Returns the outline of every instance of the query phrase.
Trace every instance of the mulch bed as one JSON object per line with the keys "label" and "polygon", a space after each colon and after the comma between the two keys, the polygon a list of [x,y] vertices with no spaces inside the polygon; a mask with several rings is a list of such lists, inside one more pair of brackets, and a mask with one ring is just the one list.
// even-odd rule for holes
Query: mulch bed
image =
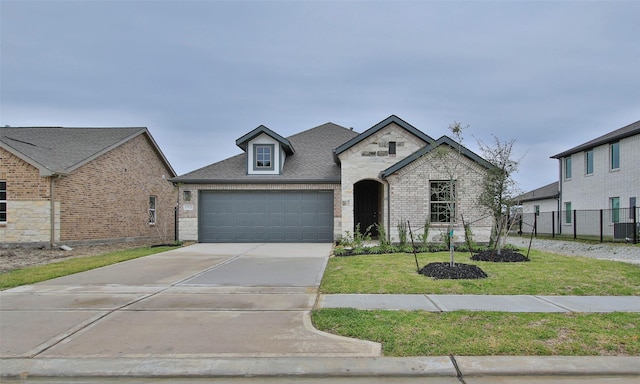
{"label": "mulch bed", "polygon": [[474,265],[455,263],[453,267],[451,266],[449,262],[437,262],[428,264],[421,269],[419,273],[435,279],[479,279],[488,277],[488,275],[478,267]]}
{"label": "mulch bed", "polygon": [[471,259],[475,261],[502,262],[526,262],[531,260],[519,252],[511,250],[503,249],[500,254],[493,250],[483,251],[473,255]]}

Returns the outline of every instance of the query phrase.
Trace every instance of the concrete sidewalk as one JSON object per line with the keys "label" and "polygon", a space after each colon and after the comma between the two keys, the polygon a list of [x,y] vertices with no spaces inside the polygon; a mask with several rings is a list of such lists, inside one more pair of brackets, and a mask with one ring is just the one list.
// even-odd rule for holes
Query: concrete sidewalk
{"label": "concrete sidewalk", "polygon": [[366,310],[382,309],[391,310],[416,310],[434,312],[444,312],[461,310],[511,312],[592,312],[596,313],[617,312],[640,312],[640,296],[543,296],[521,295],[404,295],[392,294],[385,295],[367,294],[342,294],[324,295],[320,294],[317,304],[317,308],[352,308]]}
{"label": "concrete sidewalk", "polygon": [[313,308],[343,307],[447,311],[460,309],[558,312],[573,311],[640,311],[638,297],[459,296],[451,295],[317,295],[332,244],[198,244],[191,246],[98,269],[0,292],[0,379],[40,377],[69,379],[81,377],[115,379],[124,376],[134,378],[236,378],[249,376],[280,377],[366,377],[383,376],[433,378],[438,382],[459,382],[459,376],[540,375],[568,375],[623,376],[626,383],[640,378],[640,357],[434,357],[382,358],[379,343],[341,337],[318,331],[311,325],[310,312]]}

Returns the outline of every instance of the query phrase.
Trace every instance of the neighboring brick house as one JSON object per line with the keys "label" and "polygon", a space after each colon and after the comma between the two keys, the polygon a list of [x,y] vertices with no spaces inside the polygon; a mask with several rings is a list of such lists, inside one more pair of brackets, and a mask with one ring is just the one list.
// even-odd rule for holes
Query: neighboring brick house
{"label": "neighboring brick house", "polygon": [[[235,141],[244,153],[172,179],[180,188],[179,219],[179,236],[181,240],[195,240],[201,242],[331,242],[354,232],[358,224],[361,231],[370,228],[373,235],[378,236],[373,224],[382,223],[393,241],[398,241],[397,223],[409,220],[419,234],[426,220],[431,220],[430,240],[438,240],[449,216],[446,207],[455,204],[456,225],[460,228],[462,214],[466,222],[472,223],[476,240],[487,242],[493,221],[477,207],[477,200],[484,177],[491,164],[445,136],[436,141],[396,116],[393,115],[360,134],[331,122],[285,138],[262,125]],[[455,179],[456,197],[450,200],[440,187],[451,178]]]}
{"label": "neighboring brick house", "polygon": [[177,200],[177,190],[168,180],[177,175],[146,128],[73,128],[51,127],[0,127],[0,243],[5,246],[18,245],[51,245],[140,240],[174,241],[174,210]]}

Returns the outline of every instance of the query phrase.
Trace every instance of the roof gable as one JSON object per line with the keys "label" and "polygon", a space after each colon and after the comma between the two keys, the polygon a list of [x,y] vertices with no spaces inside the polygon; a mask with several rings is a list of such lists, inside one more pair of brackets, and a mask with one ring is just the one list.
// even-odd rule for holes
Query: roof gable
{"label": "roof gable", "polygon": [[107,152],[142,134],[146,135],[157,154],[174,176],[175,172],[145,127],[131,128],[76,128],[54,127],[2,127],[0,131],[0,146],[38,169],[41,176],[51,176],[57,174],[67,174]]}
{"label": "roof gable", "polygon": [[250,141],[256,137],[264,133],[280,143],[282,147],[286,154],[290,155],[294,154],[295,150],[289,140],[281,136],[263,125],[261,125],[256,128],[250,132],[244,135],[240,138],[236,140],[236,145],[246,152],[248,143]]}
{"label": "roof gable", "polygon": [[640,133],[640,120],[619,129],[618,129],[592,140],[550,157],[557,159],[568,156],[572,154],[593,148],[604,144],[608,144]]}
{"label": "roof gable", "polygon": [[[446,145],[456,150],[457,150],[459,144],[447,136],[442,136],[437,140],[429,144],[385,170],[381,172],[380,177],[385,178],[405,167],[414,161],[431,152],[441,145]],[[494,165],[489,162],[465,147],[464,146],[460,146],[461,153],[468,158],[482,166],[488,169],[494,168]]]}
{"label": "roof gable", "polygon": [[384,128],[390,124],[394,123],[427,143],[433,143],[434,139],[419,130],[395,115],[392,115],[357,136],[334,149],[334,158],[337,163],[338,159],[337,156],[350,148],[366,139]]}

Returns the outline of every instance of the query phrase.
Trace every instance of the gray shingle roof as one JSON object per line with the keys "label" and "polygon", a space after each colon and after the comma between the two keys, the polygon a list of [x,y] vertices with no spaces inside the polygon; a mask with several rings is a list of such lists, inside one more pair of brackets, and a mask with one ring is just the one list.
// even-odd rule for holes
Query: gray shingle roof
{"label": "gray shingle roof", "polygon": [[294,155],[287,156],[282,173],[278,175],[247,175],[246,152],[188,173],[172,179],[171,182],[190,183],[295,183],[318,182],[340,182],[340,166],[333,161],[333,149],[355,137],[359,133],[332,123],[327,123],[286,138],[296,150]]}
{"label": "gray shingle roof", "polygon": [[55,174],[67,174],[99,156],[141,134],[146,134],[161,157],[174,176],[175,173],[146,128],[142,127],[122,128],[76,128],[54,127],[1,127],[0,132],[0,146],[15,155],[39,169],[42,176],[47,176]]}
{"label": "gray shingle roof", "polygon": [[517,197],[515,201],[524,202],[550,199],[559,197],[559,189],[558,182],[557,181],[523,194]]}
{"label": "gray shingle roof", "polygon": [[[394,173],[433,150],[441,145],[447,145],[457,151],[458,146],[457,142],[447,136],[442,136],[437,141],[430,143],[387,169],[381,172],[380,177],[385,178]],[[461,148],[461,154],[476,162],[480,165],[488,169],[494,168],[494,165],[489,162],[462,145]]]}
{"label": "gray shingle roof", "polygon": [[592,140],[563,152],[550,157],[557,159],[568,156],[572,154],[593,148],[597,146],[614,142],[633,135],[640,134],[640,120],[619,129],[618,129]]}

